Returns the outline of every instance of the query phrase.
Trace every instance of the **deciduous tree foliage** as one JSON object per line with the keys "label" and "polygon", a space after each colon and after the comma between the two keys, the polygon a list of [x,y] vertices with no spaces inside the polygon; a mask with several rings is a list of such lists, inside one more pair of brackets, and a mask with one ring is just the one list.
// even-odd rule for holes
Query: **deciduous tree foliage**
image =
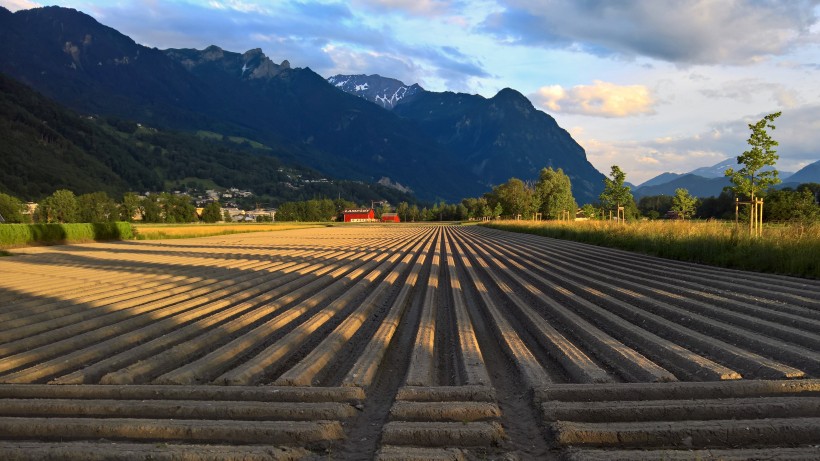
{"label": "deciduous tree foliage", "polygon": [[814,192],[808,187],[801,185],[797,190],[787,189],[771,191],[766,195],[765,201],[766,205],[764,209],[764,220],[769,221],[807,223],[816,222],[820,217],[820,205],[817,204]]}
{"label": "deciduous tree foliage", "polygon": [[37,209],[38,221],[46,223],[71,223],[78,222],[79,218],[79,208],[76,196],[71,190],[61,189],[55,192],[41,201]]}
{"label": "deciduous tree foliage", "polygon": [[0,192],[0,215],[2,215],[6,223],[22,223],[27,221],[27,216],[23,214],[24,208],[24,204],[17,198]]}
{"label": "deciduous tree foliage", "polygon": [[533,214],[536,208],[535,196],[533,190],[527,187],[525,183],[519,179],[512,178],[505,183],[496,187],[489,193],[484,195],[491,207],[496,208],[500,205],[504,215],[514,218],[518,215],[525,219],[529,219]]}
{"label": "deciduous tree foliage", "polygon": [[81,195],[77,197],[77,202],[79,210],[79,222],[114,222],[119,218],[120,212],[117,203],[104,192],[94,192]]}
{"label": "deciduous tree foliage", "polygon": [[140,209],[140,197],[136,193],[128,192],[123,195],[123,199],[120,205],[120,219],[129,222],[133,222],[135,216]]}
{"label": "deciduous tree foliage", "polygon": [[752,200],[768,188],[780,183],[778,171],[773,169],[764,172],[763,168],[767,166],[774,166],[779,157],[774,148],[780,144],[770,136],[768,130],[775,130],[774,120],[781,115],[779,111],[766,116],[754,124],[747,124],[752,132],[747,141],[751,148],[736,158],[738,163],[744,166],[738,170],[730,168],[725,171],[725,176],[729,177],[734,186],[732,188],[737,196]]}
{"label": "deciduous tree foliage", "polygon": [[217,202],[209,202],[203,209],[201,217],[201,221],[208,223],[214,223],[220,221],[222,218],[221,205]]}
{"label": "deciduous tree foliage", "polygon": [[691,218],[694,214],[697,208],[698,199],[690,195],[687,189],[683,188],[678,188],[675,192],[675,196],[672,200],[671,210],[677,213],[678,217],[684,219]]}
{"label": "deciduous tree foliage", "polygon": [[655,219],[659,217],[665,216],[668,211],[672,208],[672,196],[664,195],[657,195],[655,196],[647,196],[641,197],[637,205],[639,210],[642,215]]}
{"label": "deciduous tree foliage", "polygon": [[560,219],[565,211],[569,212],[569,215],[574,218],[578,206],[572,194],[572,188],[570,178],[564,173],[562,169],[554,170],[551,167],[542,169],[539,176],[539,179],[536,183],[534,193],[535,199],[538,203],[537,208],[544,219]]}
{"label": "deciduous tree foliage", "polygon": [[630,219],[636,217],[638,213],[637,208],[630,187],[625,184],[626,174],[616,165],[612,165],[611,170],[610,177],[604,179],[604,191],[600,194],[599,198],[602,208],[607,211],[612,211],[614,216],[618,206],[624,206],[625,218]]}

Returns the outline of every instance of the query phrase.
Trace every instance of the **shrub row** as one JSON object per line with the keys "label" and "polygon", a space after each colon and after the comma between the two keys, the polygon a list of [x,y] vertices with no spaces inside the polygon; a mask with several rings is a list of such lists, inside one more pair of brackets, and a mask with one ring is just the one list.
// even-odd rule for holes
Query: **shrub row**
{"label": "shrub row", "polygon": [[102,223],[52,224],[6,224],[0,225],[0,247],[8,247],[41,244],[51,245],[55,244],[84,242],[102,240],[118,240],[135,238],[135,233],[131,224],[126,222],[108,222]]}

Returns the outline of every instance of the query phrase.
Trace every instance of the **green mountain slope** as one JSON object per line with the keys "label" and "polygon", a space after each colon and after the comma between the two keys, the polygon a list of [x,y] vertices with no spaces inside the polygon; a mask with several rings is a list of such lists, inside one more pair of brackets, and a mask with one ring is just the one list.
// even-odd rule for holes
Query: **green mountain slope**
{"label": "green mountain slope", "polygon": [[116,197],[127,191],[161,191],[168,184],[199,180],[223,187],[236,187],[250,190],[275,205],[284,201],[310,199],[320,197],[340,197],[362,203],[384,199],[395,202],[414,199],[407,194],[380,186],[334,180],[315,171],[282,162],[277,156],[288,157],[291,153],[238,138],[228,138],[216,133],[203,135],[144,127],[116,117],[96,117],[80,116],[7,76],[0,75],[0,191],[27,200],[37,200],[64,187],[78,194],[102,190]]}

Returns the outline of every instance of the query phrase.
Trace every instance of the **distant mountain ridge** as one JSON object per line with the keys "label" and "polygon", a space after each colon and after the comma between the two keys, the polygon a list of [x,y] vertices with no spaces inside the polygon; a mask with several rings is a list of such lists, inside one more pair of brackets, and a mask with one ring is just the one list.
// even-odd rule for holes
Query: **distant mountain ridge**
{"label": "distant mountain ridge", "polygon": [[782,180],[784,185],[797,185],[805,183],[820,183],[820,160],[806,166]]}
{"label": "distant mountain ridge", "polygon": [[[687,189],[693,195],[699,197],[710,197],[720,195],[724,188],[731,185],[730,181],[725,175],[725,171],[729,168],[738,168],[736,158],[730,158],[711,166],[698,168],[688,173],[683,174],[669,173],[663,173],[645,182],[633,189],[633,194],[637,199],[644,196],[665,195],[674,195],[676,189],[681,188]],[[775,187],[795,186],[807,182],[820,182],[820,160],[802,169],[798,173],[786,172],[778,172],[782,183]]]}

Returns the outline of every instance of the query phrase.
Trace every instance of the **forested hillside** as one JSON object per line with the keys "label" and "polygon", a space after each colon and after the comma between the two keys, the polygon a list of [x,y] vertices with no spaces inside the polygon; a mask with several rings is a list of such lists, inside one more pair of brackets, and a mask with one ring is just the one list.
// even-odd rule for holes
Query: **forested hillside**
{"label": "forested hillside", "polygon": [[282,163],[277,157],[280,152],[275,149],[240,138],[230,138],[214,133],[195,134],[152,128],[114,117],[80,116],[10,78],[0,74],[0,139],[5,140],[0,145],[0,191],[27,200],[38,200],[60,189],[69,189],[78,194],[102,191],[116,197],[127,191],[162,191],[173,185],[191,182],[221,187],[236,187],[250,190],[273,205],[290,200],[302,200],[317,197],[341,197],[358,202],[386,199],[396,202],[413,198],[394,189],[348,181],[338,181],[327,178],[312,170]]}

